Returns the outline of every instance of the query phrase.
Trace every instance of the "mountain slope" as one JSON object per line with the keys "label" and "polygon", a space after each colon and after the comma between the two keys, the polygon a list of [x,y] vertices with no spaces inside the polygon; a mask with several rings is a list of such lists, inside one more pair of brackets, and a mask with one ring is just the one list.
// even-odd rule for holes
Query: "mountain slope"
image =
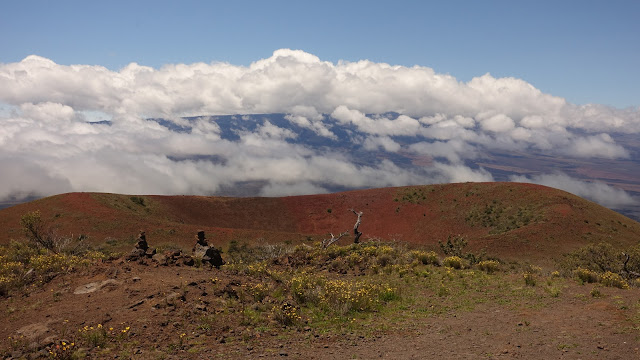
{"label": "mountain slope", "polygon": [[640,236],[640,224],[604,207],[562,191],[538,185],[511,183],[461,183],[457,184],[417,186],[350,191],[341,193],[277,198],[242,198],[187,196],[137,196],[96,193],[72,193],[53,196],[0,210],[0,242],[21,238],[20,217],[28,211],[40,210],[43,216],[61,235],[84,234],[96,245],[112,238],[131,245],[139,229],[145,230],[152,246],[173,244],[190,249],[196,229],[205,229],[211,243],[224,246],[230,241],[290,241],[321,240],[331,232],[335,234],[352,230],[356,217],[349,209],[363,212],[361,228],[363,239],[380,238],[436,247],[439,240],[446,240],[449,235],[466,235],[471,249],[507,258],[535,260],[551,259],[591,242],[605,241],[621,247],[636,244]]}

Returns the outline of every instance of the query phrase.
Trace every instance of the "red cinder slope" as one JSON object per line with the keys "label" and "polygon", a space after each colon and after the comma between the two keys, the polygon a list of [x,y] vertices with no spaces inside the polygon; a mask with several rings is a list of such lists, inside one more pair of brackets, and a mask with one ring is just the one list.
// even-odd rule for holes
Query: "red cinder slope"
{"label": "red cinder slope", "polygon": [[[231,240],[246,241],[303,241],[309,238],[318,241],[331,233],[351,232],[357,216],[349,210],[363,211],[362,224],[363,240],[374,238],[403,241],[437,248],[438,241],[453,235],[467,236],[470,248],[506,257],[536,259],[553,258],[590,242],[606,241],[621,247],[636,244],[640,238],[640,224],[613,211],[560,190],[529,184],[507,183],[463,183],[363,190],[329,194],[275,198],[238,198],[191,196],[141,196],[89,193],[63,194],[0,210],[0,244],[21,237],[19,218],[28,211],[41,210],[43,218],[56,227],[59,234],[86,234],[96,245],[108,239],[123,240],[129,245],[139,230],[145,230],[151,244],[174,244],[189,249],[196,230],[204,228],[210,241],[222,246]],[[346,237],[341,242],[347,243],[353,239]]]}

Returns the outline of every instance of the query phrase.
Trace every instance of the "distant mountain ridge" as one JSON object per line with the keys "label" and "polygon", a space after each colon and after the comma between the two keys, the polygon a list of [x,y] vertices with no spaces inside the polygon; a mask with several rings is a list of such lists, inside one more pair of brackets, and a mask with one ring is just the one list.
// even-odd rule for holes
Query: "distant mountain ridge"
{"label": "distant mountain ridge", "polygon": [[[174,132],[183,133],[191,132],[197,121],[203,119],[218,126],[221,139],[229,141],[238,141],[240,134],[248,132],[252,133],[268,124],[288,132],[284,139],[287,143],[300,145],[318,154],[332,151],[348,155],[353,164],[361,166],[372,166],[384,159],[403,169],[420,172],[428,168],[435,161],[447,162],[443,154],[421,155],[403,150],[417,141],[432,144],[438,141],[433,137],[398,135],[391,134],[387,137],[402,147],[399,151],[388,151],[382,146],[364,146],[369,135],[361,132],[354,124],[338,120],[327,114],[323,114],[322,124],[330,132],[330,136],[307,124],[296,122],[292,116],[284,113],[267,114],[194,116],[182,118],[178,121],[159,118],[149,119]],[[540,150],[517,151],[493,149],[485,149],[477,158],[460,160],[465,167],[476,170],[481,168],[489,172],[495,181],[512,181],[513,177],[523,176],[532,177],[560,172],[578,180],[589,182],[598,181],[623,190],[640,200],[640,146],[633,135],[612,132],[611,137],[615,143],[622,145],[629,154],[628,158],[619,159],[597,158],[575,158],[563,156],[551,156]],[[229,196],[258,196],[264,183],[248,182],[235,182],[232,186],[225,186],[210,195]],[[640,220],[640,201],[635,203],[616,206],[615,210],[629,217]],[[178,157],[169,157],[173,160],[204,160],[216,164],[223,164],[225,160],[222,156],[192,156]],[[354,188],[333,184],[321,183],[320,185],[329,192],[354,190]],[[367,114],[371,119],[382,118],[395,121],[402,115],[398,113],[390,112],[382,114]],[[575,133],[584,136],[590,135],[576,128]],[[587,192],[580,195],[594,200]],[[107,120],[99,124],[110,124]]]}

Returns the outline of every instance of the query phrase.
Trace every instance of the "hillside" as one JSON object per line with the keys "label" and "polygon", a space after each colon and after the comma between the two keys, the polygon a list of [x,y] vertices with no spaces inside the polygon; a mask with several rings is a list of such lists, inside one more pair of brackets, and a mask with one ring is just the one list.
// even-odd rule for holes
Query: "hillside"
{"label": "hillside", "polygon": [[223,247],[231,240],[250,242],[258,240],[266,242],[316,240],[352,229],[356,217],[349,209],[363,211],[362,226],[363,238],[379,238],[433,246],[450,235],[467,236],[471,248],[503,257],[534,260],[554,257],[588,243],[605,241],[620,246],[634,244],[640,236],[640,224],[613,211],[565,192],[539,185],[510,183],[463,183],[459,184],[416,186],[352,191],[342,193],[274,198],[239,198],[188,196],[139,196],[93,193],[72,193],[53,196],[0,210],[0,242],[21,238],[20,217],[29,211],[40,210],[45,218],[61,235],[86,234],[92,243],[99,244],[111,239],[131,243],[140,229],[146,230],[150,242],[156,245],[169,243],[188,248],[197,229],[204,229],[213,243]]}
{"label": "hillside", "polygon": [[[349,209],[363,212],[361,230],[364,238],[378,238],[436,247],[439,240],[446,240],[449,235],[462,235],[467,237],[471,249],[506,258],[523,259],[534,261],[553,258],[591,242],[607,241],[617,246],[633,245],[640,239],[640,224],[613,211],[568,193],[539,185],[512,183],[462,183],[458,184],[416,186],[363,190],[329,194],[275,198],[242,198],[187,196],[138,196],[96,193],[72,193],[53,196],[0,210],[0,244],[22,237],[19,218],[28,211],[40,210],[44,218],[62,235],[86,235],[94,245],[110,242],[131,245],[139,230],[144,229],[152,246],[171,244],[190,249],[196,229],[205,229],[211,243],[224,247],[232,240],[243,242],[283,242],[318,241],[333,234],[351,230],[357,218]],[[346,238],[340,242],[347,243],[352,239]]]}
{"label": "hillside", "polygon": [[[507,183],[469,183],[365,190],[323,195],[276,198],[233,198],[182,196],[140,196],[87,193],[63,194],[0,210],[0,227],[4,242],[21,237],[19,226],[21,215],[35,210],[61,234],[83,234],[101,250],[71,254],[47,252],[22,242],[0,247],[0,338],[0,358],[114,359],[293,358],[299,359],[390,358],[435,358],[444,354],[452,358],[638,358],[640,269],[639,224],[612,211],[562,191],[535,185]],[[222,267],[210,266],[190,251],[196,229],[208,230],[209,242],[225,248]],[[435,252],[439,241],[458,234],[466,237],[473,252],[483,250],[500,258],[479,260]],[[356,218],[349,208],[362,211],[363,242],[352,245],[349,237],[330,247],[295,246],[351,229]],[[143,228],[151,245],[168,251],[142,257],[116,256],[109,250],[131,250],[138,230]],[[623,270],[620,249],[632,254],[628,269]],[[603,241],[613,244],[617,249],[599,245],[585,250],[584,245]],[[564,253],[580,248],[567,261],[555,263]]]}

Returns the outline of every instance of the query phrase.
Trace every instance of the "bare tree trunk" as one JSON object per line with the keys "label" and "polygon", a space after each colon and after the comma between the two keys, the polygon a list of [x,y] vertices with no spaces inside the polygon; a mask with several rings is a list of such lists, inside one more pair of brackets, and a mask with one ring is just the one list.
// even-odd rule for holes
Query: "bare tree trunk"
{"label": "bare tree trunk", "polygon": [[358,229],[361,223],[361,218],[363,214],[363,211],[357,212],[353,209],[350,209],[353,213],[357,215],[357,220],[355,224],[353,229],[354,233],[354,243],[359,243],[359,239],[363,233],[358,231]]}

